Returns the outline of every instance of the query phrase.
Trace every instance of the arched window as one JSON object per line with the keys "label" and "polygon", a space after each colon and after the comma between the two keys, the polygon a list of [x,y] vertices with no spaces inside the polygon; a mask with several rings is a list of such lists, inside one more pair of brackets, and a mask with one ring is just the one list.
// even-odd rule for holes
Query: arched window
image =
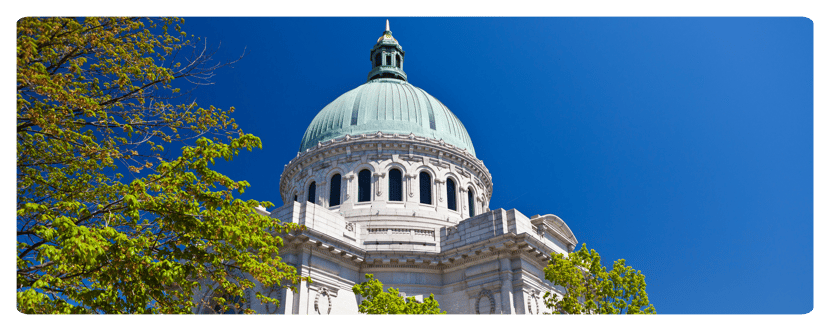
{"label": "arched window", "polygon": [[358,202],[363,202],[370,201],[371,195],[371,173],[369,170],[365,169],[360,171],[358,175]]}
{"label": "arched window", "polygon": [[475,216],[475,204],[474,195],[472,187],[471,186],[468,190],[468,197],[469,213],[469,217],[471,217]]}
{"label": "arched window", "polygon": [[392,66],[392,59],[391,54],[387,54],[385,59],[386,61],[385,65],[388,66]]}
{"label": "arched window", "polygon": [[402,61],[400,55],[398,55],[400,54],[396,55],[396,66],[399,68],[403,67],[402,66]]}
{"label": "arched window", "polygon": [[237,296],[231,296],[226,294],[221,297],[224,299],[224,304],[221,304],[217,301],[213,308],[215,314],[243,314],[244,310],[242,306],[241,297]]}
{"label": "arched window", "polygon": [[432,204],[431,189],[431,181],[432,183],[431,176],[426,172],[421,172],[419,176],[420,178],[420,203],[427,204]]}
{"label": "arched window", "polygon": [[336,174],[332,176],[330,184],[330,189],[329,206],[336,206],[340,205],[341,181],[341,174]]}
{"label": "arched window", "polygon": [[375,57],[375,62],[374,66],[380,66],[382,65],[381,58],[381,54],[382,53],[378,52]]}
{"label": "arched window", "polygon": [[447,197],[448,209],[453,210],[457,210],[456,197],[456,186],[454,181],[450,178],[448,178],[447,181]]}
{"label": "arched window", "polygon": [[389,172],[389,201],[402,201],[403,197],[402,184],[402,172],[398,169],[391,169]]}
{"label": "arched window", "polygon": [[317,183],[313,182],[309,185],[308,192],[307,201],[310,202],[314,203],[316,198],[316,184]]}
{"label": "arched window", "polygon": [[298,202],[298,197],[295,193],[294,198],[295,203],[297,200]]}

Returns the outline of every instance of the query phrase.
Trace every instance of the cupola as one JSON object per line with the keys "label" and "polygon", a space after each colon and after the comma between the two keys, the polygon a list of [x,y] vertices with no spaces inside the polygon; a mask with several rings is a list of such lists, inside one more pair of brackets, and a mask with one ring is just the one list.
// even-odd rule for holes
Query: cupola
{"label": "cupola", "polygon": [[406,75],[402,69],[405,53],[395,38],[393,37],[389,27],[389,21],[386,19],[386,29],[381,37],[377,41],[376,45],[372,49],[370,53],[370,60],[372,64],[372,69],[368,75],[368,81],[379,78],[392,78],[407,81]]}

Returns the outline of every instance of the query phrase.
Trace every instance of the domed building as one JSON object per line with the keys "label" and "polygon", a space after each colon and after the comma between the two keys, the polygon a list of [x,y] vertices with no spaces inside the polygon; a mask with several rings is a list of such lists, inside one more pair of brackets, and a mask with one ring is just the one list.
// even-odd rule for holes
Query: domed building
{"label": "domed building", "polygon": [[390,30],[388,26],[370,52],[371,69],[366,83],[341,95],[321,110],[312,121],[302,138],[297,156],[286,165],[280,180],[280,194],[285,205],[270,212],[259,211],[281,220],[306,225],[307,231],[284,237],[286,246],[280,249],[283,259],[314,282],[300,284],[297,292],[279,290],[280,307],[248,301],[249,307],[261,313],[296,314],[357,314],[361,298],[351,291],[352,285],[364,281],[364,274],[374,274],[385,286],[398,288],[408,297],[423,298],[433,294],[444,311],[461,314],[538,314],[546,312],[541,295],[548,291],[558,292],[544,277],[543,270],[552,252],[565,253],[572,252],[578,241],[563,220],[552,214],[528,217],[514,209],[489,209],[493,190],[492,177],[483,162],[477,158],[472,141],[462,122],[445,105],[425,91],[408,83],[404,70],[405,52]]}

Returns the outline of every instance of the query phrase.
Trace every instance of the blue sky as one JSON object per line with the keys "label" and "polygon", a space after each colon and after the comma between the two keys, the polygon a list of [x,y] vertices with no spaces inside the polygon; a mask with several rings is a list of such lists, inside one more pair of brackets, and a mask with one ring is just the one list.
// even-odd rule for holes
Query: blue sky
{"label": "blue sky", "polygon": [[[607,264],[621,258],[646,275],[649,297],[659,313],[806,313],[813,310],[813,21],[802,18],[391,18],[391,29],[407,54],[404,67],[410,82],[441,100],[465,124],[479,157],[490,170],[495,184],[490,208],[515,208],[526,215],[554,213],[567,222],[579,241],[600,252]],[[224,173],[253,185],[240,198],[270,201],[281,207],[278,185],[283,166],[296,155],[303,133],[317,112],[338,96],[364,83],[370,68],[369,51],[384,30],[385,18],[187,18],[183,30],[206,39],[209,47],[222,45],[215,58],[232,61],[245,50],[244,59],[217,72],[214,85],[201,87],[194,95],[201,106],[236,107],[234,116],[244,131],[261,137],[264,148],[216,166]]]}

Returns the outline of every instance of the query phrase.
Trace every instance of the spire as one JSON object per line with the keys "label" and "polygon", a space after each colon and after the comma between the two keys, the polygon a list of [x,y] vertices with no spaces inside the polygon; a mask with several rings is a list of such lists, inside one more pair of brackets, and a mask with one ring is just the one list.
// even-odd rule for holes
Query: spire
{"label": "spire", "polygon": [[398,42],[392,35],[389,25],[389,21],[387,18],[386,23],[386,29],[378,40],[370,53],[370,60],[372,64],[372,69],[368,76],[368,80],[380,78],[391,78],[407,81],[406,75],[402,69],[405,54]]}

